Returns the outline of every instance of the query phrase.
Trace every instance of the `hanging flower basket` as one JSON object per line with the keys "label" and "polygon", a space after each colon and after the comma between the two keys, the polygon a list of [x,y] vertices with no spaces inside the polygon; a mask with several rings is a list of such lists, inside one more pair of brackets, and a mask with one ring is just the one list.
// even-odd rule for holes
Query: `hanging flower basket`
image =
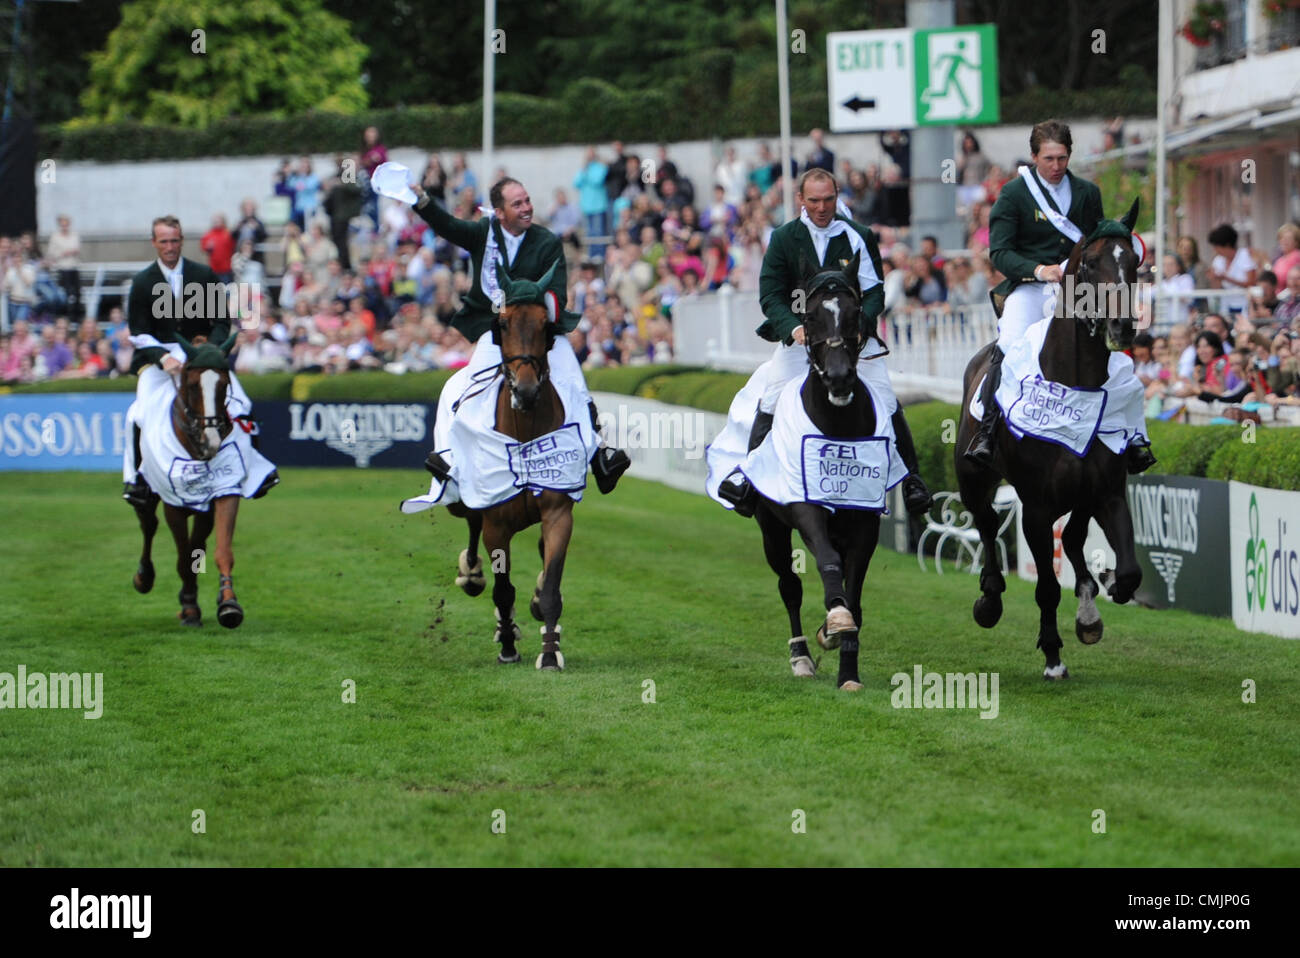
{"label": "hanging flower basket", "polygon": [[1288,11],[1300,11],[1300,0],[1265,0],[1262,5],[1265,16],[1270,19],[1276,19],[1282,16]]}
{"label": "hanging flower basket", "polygon": [[[1202,47],[1208,46],[1213,40],[1224,36],[1226,11],[1225,4],[1219,0],[1203,0],[1194,5],[1191,14],[1180,30],[1181,35],[1195,46]],[[1281,4],[1289,4],[1292,0],[1265,0]]]}

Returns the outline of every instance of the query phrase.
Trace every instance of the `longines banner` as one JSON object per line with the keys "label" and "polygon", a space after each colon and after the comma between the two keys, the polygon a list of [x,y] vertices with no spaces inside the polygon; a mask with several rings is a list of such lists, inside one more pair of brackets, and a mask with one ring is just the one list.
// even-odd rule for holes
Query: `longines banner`
{"label": "longines banner", "polygon": [[1300,638],[1300,493],[1268,489],[1231,481],[1229,491],[1232,531],[1230,546],[1231,560],[1232,614],[1235,625],[1242,629],[1266,632],[1289,638]]}
{"label": "longines banner", "polygon": [[1143,577],[1137,596],[1139,603],[1156,608],[1173,608],[1226,617],[1232,614],[1232,594],[1235,589],[1229,563],[1229,484],[1219,480],[1165,475],[1142,476],[1128,479],[1128,496],[1137,554]]}
{"label": "longines banner", "polygon": [[279,466],[342,466],[420,469],[432,445],[432,431],[436,406],[424,403],[378,402],[255,402],[253,415],[260,423],[262,452]]}

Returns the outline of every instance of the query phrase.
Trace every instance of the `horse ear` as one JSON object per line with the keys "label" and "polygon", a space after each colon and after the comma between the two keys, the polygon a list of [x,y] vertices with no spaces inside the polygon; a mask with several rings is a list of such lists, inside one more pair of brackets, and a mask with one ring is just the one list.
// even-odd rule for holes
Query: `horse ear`
{"label": "horse ear", "polygon": [[857,289],[861,257],[861,252],[855,252],[853,257],[844,270],[844,274],[853,289]]}
{"label": "horse ear", "polygon": [[176,340],[181,346],[186,355],[187,359],[193,359],[197,351],[195,347],[184,337],[177,333],[175,335]]}
{"label": "horse ear", "polygon": [[1122,225],[1131,232],[1133,230],[1137,220],[1140,207],[1140,196],[1134,199],[1133,203],[1128,212],[1121,221]]}
{"label": "horse ear", "polygon": [[498,284],[502,291],[508,294],[510,286],[513,282],[507,271],[504,263],[499,256],[495,266],[496,275]]}
{"label": "horse ear", "polygon": [[238,340],[239,330],[237,327],[231,334],[225,342],[221,344],[220,348],[223,354],[228,356]]}
{"label": "horse ear", "polygon": [[540,279],[537,280],[537,285],[545,290],[549,287],[551,283],[559,264],[560,260],[558,258]]}

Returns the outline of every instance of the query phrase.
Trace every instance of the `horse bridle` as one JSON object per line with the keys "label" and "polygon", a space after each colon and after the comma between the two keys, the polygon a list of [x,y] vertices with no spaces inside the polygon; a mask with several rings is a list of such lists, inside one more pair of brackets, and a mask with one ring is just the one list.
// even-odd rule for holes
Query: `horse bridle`
{"label": "horse bridle", "polygon": [[[194,447],[198,448],[201,443],[202,433],[209,428],[217,428],[219,435],[224,425],[234,428],[224,402],[219,403],[220,412],[214,416],[197,416],[187,401],[184,375],[187,367],[182,367],[180,374],[180,385],[177,392],[181,414],[179,426]],[[173,405],[173,419],[176,415],[177,407]]]}
{"label": "horse bridle", "polygon": [[[1094,308],[1092,315],[1076,317],[1076,321],[1081,320],[1086,323],[1089,337],[1096,338],[1102,332],[1104,324],[1108,317],[1102,316],[1097,306],[1098,297],[1093,296]],[[1075,286],[1084,287],[1087,282],[1087,263],[1085,254],[1087,249],[1087,243],[1080,250],[1078,267],[1074,275]],[[1130,244],[1130,251],[1136,256],[1136,251],[1133,251]],[[1127,280],[1124,285],[1128,285]]]}
{"label": "horse bridle", "polygon": [[[827,374],[823,366],[817,362],[813,351],[815,346],[823,345],[828,349],[846,347],[849,351],[855,366],[864,344],[863,333],[860,329],[857,342],[851,345],[839,335],[839,328],[841,320],[837,317],[834,337],[823,340],[814,341],[810,335],[806,323],[804,343],[809,365],[824,381]],[[833,293],[843,290],[851,295],[855,310],[861,310],[861,293],[846,282],[841,274],[836,273],[813,283],[807,291],[806,301],[811,300],[814,294],[826,289]]]}

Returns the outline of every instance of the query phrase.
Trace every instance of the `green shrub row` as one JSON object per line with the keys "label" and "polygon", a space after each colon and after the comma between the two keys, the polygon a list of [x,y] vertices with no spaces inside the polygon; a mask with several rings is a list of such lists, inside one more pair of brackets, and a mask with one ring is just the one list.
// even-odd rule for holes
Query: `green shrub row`
{"label": "green shrub row", "polygon": [[[199,130],[124,124],[90,126],[45,125],[39,130],[39,156],[67,160],[123,161],[208,157],[356,151],[366,125],[379,125],[388,146],[470,150],[481,145],[481,104],[407,106],[347,115],[316,111],[286,118],[259,116],[231,117]],[[542,145],[604,143],[616,138],[645,142],[776,135],[776,112],[772,97],[750,95],[742,90],[724,111],[699,109],[697,90],[682,82],[626,91],[593,77],[573,81],[561,96],[546,98],[507,92],[497,93],[495,104],[496,143],[503,145]],[[1045,116],[1149,116],[1155,113],[1155,93],[1150,87],[1121,86],[1074,92],[1038,88],[1002,99],[1002,123],[1033,123]],[[813,94],[794,94],[795,116],[825,116],[828,107],[824,88]]]}
{"label": "green shrub row", "polygon": [[[1153,421],[1147,424],[1158,463],[1152,473],[1234,480],[1270,488],[1300,490],[1300,428],[1256,427],[1252,443],[1239,425],[1199,426]],[[435,402],[452,371],[448,370],[396,375],[379,371],[329,375],[277,373],[239,377],[252,400]],[[723,414],[748,378],[746,374],[706,371],[690,365],[599,368],[586,373],[591,391],[638,396]],[[907,406],[906,414],[916,445],[922,476],[934,490],[957,490],[954,453],[959,407],[950,403],[928,402]],[[134,376],[110,380],[72,380],[38,383],[12,388],[14,394],[76,392],[133,391]]]}

